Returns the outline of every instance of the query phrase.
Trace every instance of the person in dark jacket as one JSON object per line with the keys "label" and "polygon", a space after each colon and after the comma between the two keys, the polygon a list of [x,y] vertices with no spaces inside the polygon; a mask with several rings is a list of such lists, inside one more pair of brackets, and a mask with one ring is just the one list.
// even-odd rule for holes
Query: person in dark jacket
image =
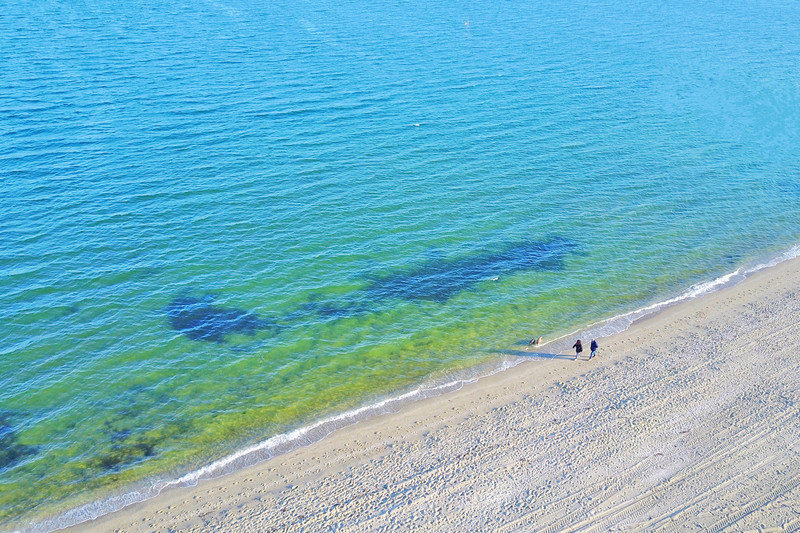
{"label": "person in dark jacket", "polygon": [[582,346],[581,341],[579,338],[573,346],[576,352],[576,360],[578,359],[582,351]]}
{"label": "person in dark jacket", "polygon": [[598,348],[598,344],[594,338],[591,342],[590,349],[591,351],[589,359],[593,358],[596,354]]}

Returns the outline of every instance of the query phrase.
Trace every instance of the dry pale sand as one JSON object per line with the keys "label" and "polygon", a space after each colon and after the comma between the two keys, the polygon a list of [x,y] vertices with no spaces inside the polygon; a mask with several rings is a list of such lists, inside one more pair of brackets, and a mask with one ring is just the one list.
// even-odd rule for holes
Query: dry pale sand
{"label": "dry pale sand", "polygon": [[322,441],[220,479],[202,482],[194,488],[170,490],[159,497],[74,529],[98,531],[438,531],[791,531],[800,530],[800,293],[800,261],[793,260],[754,275],[737,286],[671,308],[603,341],[599,357],[589,362],[539,355],[508,371],[450,393],[338,431]]}

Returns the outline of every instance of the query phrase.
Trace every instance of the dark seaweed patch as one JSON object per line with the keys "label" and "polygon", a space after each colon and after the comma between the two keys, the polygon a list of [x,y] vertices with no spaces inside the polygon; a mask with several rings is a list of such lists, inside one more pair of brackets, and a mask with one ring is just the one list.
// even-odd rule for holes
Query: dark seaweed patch
{"label": "dark seaweed patch", "polygon": [[120,442],[124,441],[130,437],[133,431],[129,429],[121,429],[119,430],[112,430],[111,435],[111,441],[117,443],[115,442]]}
{"label": "dark seaweed patch", "polygon": [[97,457],[90,462],[90,466],[101,469],[105,471],[118,471],[123,467],[139,461],[145,458],[154,456],[156,444],[154,440],[141,436],[134,439],[128,440],[127,438],[113,444],[110,451]]}
{"label": "dark seaweed patch", "polygon": [[241,309],[221,307],[212,305],[208,300],[182,296],[174,299],[165,310],[170,324],[173,329],[182,333],[191,339],[222,343],[229,334],[237,334],[254,335],[258,330],[276,329],[276,324],[253,313]]}
{"label": "dark seaweed patch", "polygon": [[531,241],[512,244],[496,251],[485,252],[458,259],[443,261],[429,261],[412,270],[374,279],[366,291],[370,299],[400,298],[410,300],[430,300],[444,302],[458,293],[480,282],[497,277],[530,270],[557,271],[563,269],[564,257],[576,247],[575,243],[567,239],[556,238],[546,241]]}
{"label": "dark seaweed patch", "polygon": [[310,303],[303,306],[303,310],[320,315],[324,317],[337,319],[352,316],[359,313],[361,309],[354,306],[345,307],[327,303]]}
{"label": "dark seaweed patch", "polygon": [[128,466],[157,455],[157,447],[164,439],[173,438],[188,431],[189,424],[185,422],[178,422],[170,424],[157,432],[143,430],[137,426],[137,422],[129,413],[127,409],[121,409],[116,411],[112,418],[104,422],[107,447],[87,462],[91,470],[101,470],[107,472],[117,472]]}
{"label": "dark seaweed patch", "polygon": [[307,316],[309,314],[314,314],[324,318],[337,319],[355,316],[370,311],[370,308],[360,303],[354,302],[346,302],[340,303],[329,300],[320,300],[319,297],[313,297],[310,301],[302,305],[299,311],[289,317],[296,318]]}
{"label": "dark seaweed patch", "polygon": [[11,421],[11,413],[7,411],[0,411],[0,469],[4,469],[12,466],[25,457],[35,453],[36,447],[19,443]]}
{"label": "dark seaweed patch", "polygon": [[[379,309],[382,302],[397,299],[445,302],[456,294],[484,281],[525,271],[558,271],[563,269],[564,258],[578,246],[573,241],[561,238],[554,238],[543,241],[524,241],[454,259],[443,259],[440,253],[429,254],[429,258],[413,269],[370,278],[365,288],[353,292],[342,300],[327,297],[322,294],[313,296],[296,310],[282,318],[282,324],[298,324],[314,316],[332,320],[353,317]],[[214,306],[212,297],[200,298],[181,296],[173,300],[166,310],[170,325],[191,339],[223,343],[228,335],[236,333],[252,335],[259,330],[279,331],[283,327],[246,310]]]}

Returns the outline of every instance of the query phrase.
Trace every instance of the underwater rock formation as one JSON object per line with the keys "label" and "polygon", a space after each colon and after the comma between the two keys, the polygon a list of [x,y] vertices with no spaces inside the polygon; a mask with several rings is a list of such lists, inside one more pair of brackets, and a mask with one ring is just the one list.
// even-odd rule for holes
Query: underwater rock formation
{"label": "underwater rock formation", "polygon": [[430,300],[444,302],[460,292],[480,282],[493,278],[530,270],[557,271],[562,269],[565,256],[577,246],[573,241],[558,238],[545,241],[533,241],[514,243],[499,250],[493,250],[453,260],[429,261],[407,272],[399,272],[390,276],[375,279],[367,289],[370,298],[394,298]]}
{"label": "underwater rock formation", "polygon": [[[328,297],[324,294],[315,295],[295,311],[283,317],[281,324],[287,325],[306,320],[311,316],[334,320],[352,317],[375,311],[381,307],[382,302],[397,299],[445,302],[460,292],[485,281],[526,271],[560,271],[563,267],[565,257],[577,247],[575,242],[560,237],[542,241],[524,241],[454,259],[436,258],[425,261],[412,268],[395,272],[389,275],[370,277],[365,287],[342,297]],[[212,304],[212,299],[181,296],[174,299],[166,309],[170,325],[191,339],[221,343],[232,333],[253,335],[260,330],[280,331],[281,325],[242,309],[221,307]]]}
{"label": "underwater rock formation", "polygon": [[276,327],[274,322],[264,319],[253,313],[241,309],[221,307],[212,305],[208,299],[204,299],[182,296],[174,299],[166,308],[166,313],[170,324],[173,329],[182,333],[191,339],[221,343],[225,341],[226,336],[236,333],[240,334],[253,335],[260,330],[271,329]]}
{"label": "underwater rock formation", "polygon": [[23,458],[36,452],[36,447],[19,443],[17,434],[15,432],[11,423],[11,413],[7,411],[0,411],[0,470],[4,469],[13,465]]}

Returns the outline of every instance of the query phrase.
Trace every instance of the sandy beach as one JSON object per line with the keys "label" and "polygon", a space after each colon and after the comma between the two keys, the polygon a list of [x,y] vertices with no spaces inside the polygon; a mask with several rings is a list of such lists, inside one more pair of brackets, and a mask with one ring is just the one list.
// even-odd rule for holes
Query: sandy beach
{"label": "sandy beach", "polygon": [[71,529],[78,531],[442,531],[800,531],[800,293],[800,260],[794,259],[755,274],[738,285],[669,308],[612,337],[601,339],[599,356],[588,362],[588,349],[577,362],[572,354],[552,354],[519,348],[526,362],[454,392],[405,406],[400,412],[371,419],[338,431],[319,442],[218,479],[164,492],[156,498]]}

